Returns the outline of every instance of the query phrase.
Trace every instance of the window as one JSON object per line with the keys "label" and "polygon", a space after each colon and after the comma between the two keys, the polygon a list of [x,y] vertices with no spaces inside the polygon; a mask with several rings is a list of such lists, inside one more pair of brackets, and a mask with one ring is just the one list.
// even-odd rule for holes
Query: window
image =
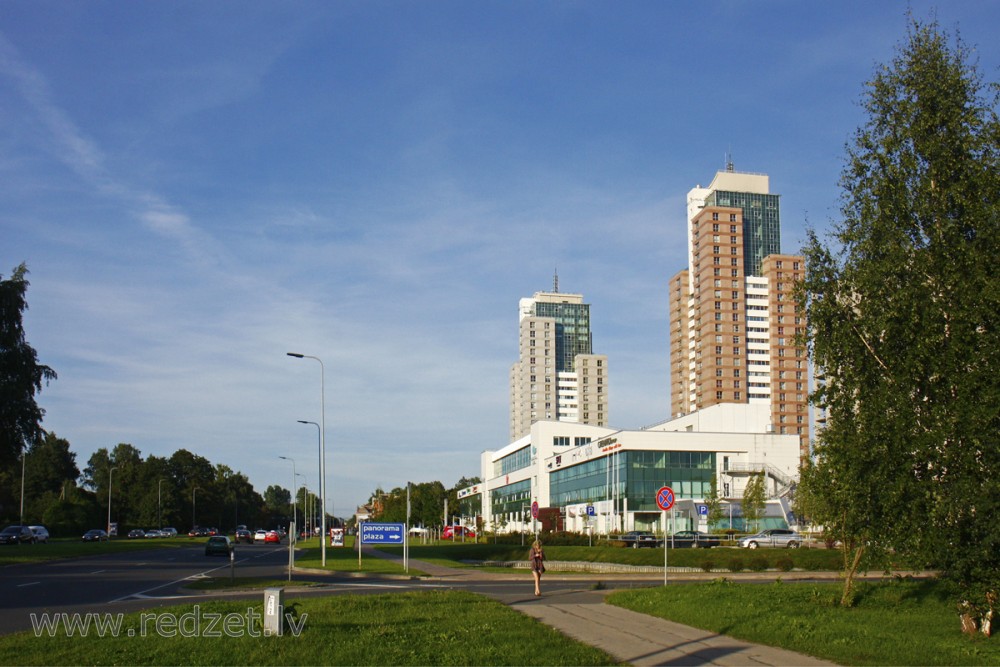
{"label": "window", "polygon": [[729,218],[731,222],[735,222],[737,219],[737,218],[736,214],[730,214],[730,218]]}
{"label": "window", "polygon": [[553,436],[553,445],[557,447],[568,447],[570,443],[570,438],[567,436]]}

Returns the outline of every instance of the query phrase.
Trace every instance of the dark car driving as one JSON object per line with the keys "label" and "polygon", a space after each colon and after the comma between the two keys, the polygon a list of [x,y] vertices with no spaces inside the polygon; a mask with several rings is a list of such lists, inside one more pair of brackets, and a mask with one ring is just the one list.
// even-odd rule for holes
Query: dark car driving
{"label": "dark car driving", "polygon": [[703,548],[718,547],[720,544],[718,537],[697,531],[678,531],[668,538],[668,544],[673,548]]}
{"label": "dark car driving", "polygon": [[221,536],[218,535],[209,537],[205,545],[205,556],[219,555],[229,557],[233,551],[234,546],[227,536]]}
{"label": "dark car driving", "polygon": [[9,525],[0,532],[0,544],[21,544],[25,543],[30,544],[35,541],[34,534],[28,526],[20,525]]}
{"label": "dark car driving", "polygon": [[647,547],[654,547],[658,546],[659,542],[657,538],[653,534],[640,531],[631,531],[622,535],[619,540],[625,543],[626,547],[636,548]]}
{"label": "dark car driving", "polygon": [[102,529],[93,529],[86,532],[82,537],[82,541],[94,541],[99,542],[104,541],[108,541],[109,537],[106,531]]}

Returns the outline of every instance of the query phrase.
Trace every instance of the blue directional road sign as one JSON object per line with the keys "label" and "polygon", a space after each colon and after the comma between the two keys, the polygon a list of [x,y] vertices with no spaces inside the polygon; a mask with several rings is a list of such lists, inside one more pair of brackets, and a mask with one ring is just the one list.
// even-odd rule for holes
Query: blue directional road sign
{"label": "blue directional road sign", "polygon": [[361,540],[362,544],[403,544],[404,536],[405,535],[404,524],[400,523],[385,523],[365,522],[361,524]]}

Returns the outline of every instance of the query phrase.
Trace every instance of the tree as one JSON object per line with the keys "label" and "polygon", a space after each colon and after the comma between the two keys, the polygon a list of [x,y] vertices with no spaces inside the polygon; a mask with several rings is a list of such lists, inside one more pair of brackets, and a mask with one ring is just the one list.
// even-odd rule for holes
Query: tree
{"label": "tree", "polygon": [[58,437],[53,433],[46,433],[42,439],[33,443],[26,452],[25,469],[25,522],[39,522],[49,506],[63,496],[66,483],[74,484],[81,473],[75,464],[76,454],[70,451],[69,441]]}
{"label": "tree", "polygon": [[707,523],[710,531],[721,522],[724,516],[721,500],[718,493],[718,484],[714,474],[710,486],[710,490],[705,499],[705,504],[707,508]]}
{"label": "tree", "polygon": [[29,284],[26,278],[28,271],[24,263],[15,268],[10,278],[6,280],[0,279],[0,468],[10,469],[14,467],[23,450],[43,437],[41,422],[45,412],[35,402],[35,394],[41,391],[43,383],[56,379],[57,375],[49,366],[38,364],[37,353],[26,341],[22,322],[23,312],[27,309],[26,292]]}
{"label": "tree", "polygon": [[760,520],[764,515],[766,504],[766,484],[763,472],[751,474],[744,489],[742,500],[742,513],[744,521],[744,529],[749,531],[748,524],[753,523],[758,529]]}
{"label": "tree", "polygon": [[959,589],[963,630],[988,633],[1000,593],[1000,527],[994,519],[1000,499],[1000,300],[1000,279],[994,265],[1000,254],[1000,124],[997,117],[997,88],[988,93],[967,49],[957,37],[953,40],[935,24],[911,20],[908,36],[891,63],[877,70],[862,100],[868,121],[853,136],[842,177],[842,215],[828,246],[810,232],[805,253],[808,269],[802,292],[809,324],[808,345],[819,379],[811,401],[826,413],[826,427],[817,433],[816,466],[804,482],[825,499],[816,505],[817,518],[855,550],[854,562],[878,562],[888,552],[909,553],[939,568]]}

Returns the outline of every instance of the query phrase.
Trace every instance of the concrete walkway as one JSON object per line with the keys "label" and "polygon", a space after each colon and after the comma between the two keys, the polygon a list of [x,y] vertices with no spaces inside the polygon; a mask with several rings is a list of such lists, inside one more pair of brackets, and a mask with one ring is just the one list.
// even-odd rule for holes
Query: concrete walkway
{"label": "concrete walkway", "polygon": [[[610,590],[564,590],[546,594],[535,598],[529,574],[485,573],[469,569],[458,569],[410,559],[410,567],[427,573],[433,580],[446,581],[508,580],[518,583],[508,592],[490,595],[517,611],[533,617],[572,638],[599,648],[618,660],[637,666],[658,665],[784,666],[830,665],[836,664],[791,651],[750,643],[606,604],[604,597]],[[365,554],[397,561],[402,558],[367,548]],[[557,578],[547,575],[543,582]],[[558,577],[561,582],[574,579]]]}

